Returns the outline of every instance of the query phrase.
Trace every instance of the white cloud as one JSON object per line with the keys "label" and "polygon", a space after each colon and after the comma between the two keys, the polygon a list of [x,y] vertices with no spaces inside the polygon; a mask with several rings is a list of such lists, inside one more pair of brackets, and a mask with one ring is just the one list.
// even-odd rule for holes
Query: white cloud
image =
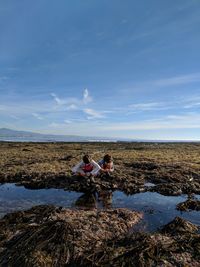
{"label": "white cloud", "polygon": [[200,106],[200,102],[192,102],[194,103],[190,103],[184,106],[184,108],[188,109],[191,108],[195,108],[199,106]]}
{"label": "white cloud", "polygon": [[72,121],[70,120],[66,120],[68,119],[64,120],[64,121],[59,123],[55,122],[53,122],[49,124],[48,123],[48,127],[53,128],[57,128],[66,129],[66,127],[67,125],[72,123]]}
{"label": "white cloud", "polygon": [[89,94],[89,92],[87,88],[85,88],[83,92],[83,103],[86,104],[90,102],[92,102],[92,98]]}
{"label": "white cloud", "polygon": [[149,120],[144,120],[139,122],[135,121],[123,123],[118,124],[112,123],[106,126],[102,126],[105,131],[123,131],[142,130],[146,130],[177,129],[189,129],[200,128],[200,114],[196,113],[187,113],[189,114],[181,115],[171,115],[163,117],[159,119]]}
{"label": "white cloud", "polygon": [[179,103],[170,101],[171,102],[155,102],[139,103],[135,103],[127,106],[125,107],[120,106],[114,108],[110,111],[106,113],[115,113],[127,115],[133,114],[141,112],[157,111],[162,110],[168,110],[172,109],[177,108],[177,107]]}
{"label": "white cloud", "polygon": [[129,107],[132,111],[132,109],[136,111],[146,111],[159,109],[163,109],[164,103],[150,102],[148,103],[140,103],[129,105]]}
{"label": "white cloud", "polygon": [[43,120],[43,116],[42,118],[38,113],[32,113],[32,116],[38,119],[39,120]]}
{"label": "white cloud", "polygon": [[64,120],[65,123],[68,124],[72,123],[72,121],[68,120]]}
{"label": "white cloud", "polygon": [[59,128],[60,126],[60,124],[53,122],[49,124],[48,127],[53,128]]}
{"label": "white cloud", "polygon": [[10,118],[17,120],[21,119],[20,118],[14,115],[9,115]]}
{"label": "white cloud", "polygon": [[63,103],[63,101],[58,97],[56,97],[58,96],[54,93],[49,94],[54,98],[55,102],[59,105],[62,105]]}
{"label": "white cloud", "polygon": [[81,108],[81,106],[85,105],[91,102],[92,102],[92,97],[91,97],[87,88],[85,88],[83,92],[83,96],[82,99],[79,99],[75,97],[68,98],[64,98],[62,99],[59,97],[54,93],[49,94],[53,97],[53,98],[57,105],[57,109],[58,108],[62,106],[67,106],[68,104],[67,110],[75,110],[79,108],[77,107]]}
{"label": "white cloud", "polygon": [[56,93],[52,93],[49,95],[51,95],[58,106],[59,107],[66,105],[75,104],[80,104],[80,101],[76,98],[64,98],[62,99],[55,94]]}
{"label": "white cloud", "polygon": [[147,80],[135,82],[133,83],[124,84],[120,86],[122,88],[118,88],[118,93],[129,96],[134,93],[143,93],[143,94],[158,91],[164,87],[168,88],[170,90],[174,90],[172,89],[176,86],[180,86],[189,85],[193,83],[199,83],[200,81],[200,72],[196,73],[192,73],[174,76],[158,79]]}
{"label": "white cloud", "polygon": [[100,118],[104,118],[104,114],[103,116],[102,112],[99,112],[92,109],[86,108],[88,109],[84,109],[84,112],[88,115],[90,115],[86,118],[91,119]]}
{"label": "white cloud", "polygon": [[159,86],[170,86],[186,84],[195,82],[199,82],[200,80],[200,73],[194,73],[190,74],[182,75],[171,77],[164,79],[155,80],[153,83],[154,85]]}
{"label": "white cloud", "polygon": [[75,110],[79,109],[77,105],[73,104],[71,104],[65,109],[68,110]]}

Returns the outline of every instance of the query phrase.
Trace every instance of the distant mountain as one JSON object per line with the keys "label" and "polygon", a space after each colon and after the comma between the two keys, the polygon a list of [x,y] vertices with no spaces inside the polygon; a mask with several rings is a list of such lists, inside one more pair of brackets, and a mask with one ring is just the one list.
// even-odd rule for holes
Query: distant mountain
{"label": "distant mountain", "polygon": [[78,136],[74,135],[61,135],[43,134],[26,131],[21,131],[4,128],[0,128],[0,141],[20,141],[29,142],[27,141],[34,142],[114,142],[117,140],[113,138],[97,137]]}
{"label": "distant mountain", "polygon": [[0,128],[0,136],[4,136],[5,138],[5,136],[9,137],[13,136],[11,137],[16,136],[14,137],[19,136],[25,136],[40,135],[42,134],[36,133],[25,131],[21,131],[13,130],[5,128]]}
{"label": "distant mountain", "polygon": [[21,131],[4,128],[0,128],[0,141],[31,142],[150,142],[157,143],[164,142],[162,143],[177,142],[200,142],[200,140],[169,140],[158,140],[142,139],[120,138],[95,137],[91,136],[87,136],[65,135],[61,135],[43,134],[26,131]]}

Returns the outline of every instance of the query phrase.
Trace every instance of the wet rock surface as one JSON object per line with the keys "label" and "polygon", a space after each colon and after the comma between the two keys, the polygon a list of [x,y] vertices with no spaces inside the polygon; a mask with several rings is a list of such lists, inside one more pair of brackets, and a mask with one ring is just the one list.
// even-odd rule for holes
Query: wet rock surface
{"label": "wet rock surface", "polygon": [[[198,227],[182,219],[177,217],[173,221],[166,225],[160,233],[149,234],[140,232],[134,233],[131,234],[112,242],[108,241],[104,249],[101,249],[92,255],[95,262],[95,266],[109,266],[109,264],[113,266],[148,266],[146,267],[154,266],[193,266],[198,267],[200,258],[200,234],[197,233]],[[87,261],[87,253],[84,259],[84,266],[90,266],[91,262]]]}
{"label": "wet rock surface", "polygon": [[164,227],[160,232],[150,234],[139,232],[130,233],[129,229],[141,219],[141,214],[124,209],[110,209],[102,211],[92,210],[72,210],[50,206],[37,206],[29,210],[10,214],[0,220],[0,266],[84,266],[174,266],[199,266],[200,254],[200,234],[197,233],[198,227],[178,217]]}
{"label": "wet rock surface", "polygon": [[176,217],[173,221],[164,226],[161,231],[162,233],[166,233],[172,235],[182,234],[187,233],[193,233],[198,231],[199,227],[179,217]]}
{"label": "wet rock surface", "polygon": [[74,263],[79,259],[84,259],[84,254],[96,251],[103,246],[105,242],[125,236],[129,229],[139,221],[143,217],[140,213],[127,210],[128,209],[109,209],[105,211],[91,210],[75,210],[65,209],[61,207],[57,208],[53,206],[37,206],[29,210],[9,214],[0,220],[0,266],[65,266],[65,264]]}
{"label": "wet rock surface", "polygon": [[188,199],[187,201],[180,203],[177,205],[177,210],[184,211],[193,210],[200,211],[200,201],[195,199]]}
{"label": "wet rock surface", "polygon": [[[142,214],[125,209],[110,209],[110,196],[114,190],[121,190],[128,194],[132,194],[146,191],[155,192],[165,195],[177,196],[183,194],[195,194],[200,193],[200,143],[185,144],[143,143],[96,143],[92,144],[84,143],[13,143],[1,142],[0,147],[0,183],[13,182],[31,189],[58,188],[86,193],[76,201],[76,206],[87,206],[88,210],[73,210],[50,206],[36,206],[29,210],[12,213],[5,216],[0,221],[0,266],[101,266],[195,266],[199,267],[200,257],[200,242],[199,227],[181,218],[177,217],[156,233],[146,233],[129,231],[142,218]],[[71,169],[81,158],[84,153],[91,154],[96,161],[102,158],[105,153],[111,153],[114,159],[115,169],[112,177],[98,177],[84,178],[71,175]],[[191,209],[199,210],[199,200],[190,198],[185,202],[180,204],[176,207],[182,210]],[[98,193],[98,197],[105,200],[105,210],[96,209],[96,203],[92,197],[93,193]],[[155,184],[155,186],[145,186],[146,181]]]}

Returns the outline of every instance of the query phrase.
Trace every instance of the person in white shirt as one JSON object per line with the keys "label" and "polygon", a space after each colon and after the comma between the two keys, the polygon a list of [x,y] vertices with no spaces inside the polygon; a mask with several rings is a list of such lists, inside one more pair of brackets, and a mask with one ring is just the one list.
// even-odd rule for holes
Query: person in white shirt
{"label": "person in white shirt", "polygon": [[81,162],[80,162],[72,168],[72,171],[73,175],[84,176],[97,176],[97,175],[101,169],[101,168],[98,163],[97,163],[88,155],[84,155]]}

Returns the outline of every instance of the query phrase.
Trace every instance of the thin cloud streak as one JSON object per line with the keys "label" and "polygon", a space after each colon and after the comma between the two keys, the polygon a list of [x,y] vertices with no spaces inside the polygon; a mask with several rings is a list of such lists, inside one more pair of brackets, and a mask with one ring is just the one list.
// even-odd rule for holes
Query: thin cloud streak
{"label": "thin cloud streak", "polygon": [[197,103],[191,103],[187,105],[184,106],[184,108],[188,109],[192,108],[196,108],[196,107],[200,106],[200,102],[195,102]]}
{"label": "thin cloud streak", "polygon": [[20,118],[14,115],[9,115],[9,117],[15,120],[20,120]]}
{"label": "thin cloud streak", "polygon": [[73,104],[71,104],[65,109],[69,111],[72,110],[70,111],[78,110],[79,109],[77,105]]}
{"label": "thin cloud streak", "polygon": [[117,90],[120,92],[124,94],[125,93],[129,94],[135,92],[133,93],[142,92],[152,92],[157,91],[161,88],[165,87],[171,90],[176,86],[185,86],[190,84],[199,83],[200,81],[200,74],[199,72],[197,73],[192,73],[174,76],[165,78],[148,80],[140,82],[140,81],[131,84],[131,83],[127,85],[126,84],[121,86],[122,87]]}
{"label": "thin cloud streak", "polygon": [[86,118],[91,119],[95,119],[104,118],[105,116],[100,112],[96,111],[92,109],[86,108],[88,109],[84,109],[84,112],[88,115],[90,115]]}
{"label": "thin cloud streak", "polygon": [[188,74],[184,75],[176,76],[164,79],[160,79],[153,82],[154,85],[159,86],[169,86],[180,85],[187,84],[191,83],[198,82],[200,81],[200,73],[191,73],[193,74]]}
{"label": "thin cloud streak", "polygon": [[58,97],[56,97],[58,96],[54,93],[49,94],[52,96],[57,104],[60,105],[64,104],[66,102],[64,102]]}
{"label": "thin cloud streak", "polygon": [[80,104],[80,100],[76,98],[64,98],[62,99],[55,94],[56,93],[52,93],[49,95],[51,95],[58,106],[62,106],[67,105],[65,106],[73,104],[75,105]]}
{"label": "thin cloud streak", "polygon": [[62,123],[53,122],[47,125],[49,126],[47,127],[51,128],[60,129],[64,128],[69,124],[71,124],[71,121],[66,120]]}
{"label": "thin cloud streak", "polygon": [[133,111],[147,111],[160,109],[167,108],[162,106],[164,106],[164,103],[154,102],[150,102],[146,103],[142,103],[132,104],[128,106],[130,107],[127,107]]}
{"label": "thin cloud streak", "polygon": [[41,117],[38,113],[32,113],[32,116],[39,120],[43,120],[45,118]]}
{"label": "thin cloud streak", "polygon": [[199,129],[200,127],[200,114],[188,114],[180,116],[174,115],[166,116],[162,118],[158,119],[150,120],[146,120],[138,122],[134,122],[123,123],[117,124],[111,123],[107,126],[102,126],[104,131],[122,131],[143,130],[149,130],[170,129],[188,129],[195,128]]}
{"label": "thin cloud streak", "polygon": [[65,120],[63,121],[67,124],[71,124],[73,122],[70,120]]}

